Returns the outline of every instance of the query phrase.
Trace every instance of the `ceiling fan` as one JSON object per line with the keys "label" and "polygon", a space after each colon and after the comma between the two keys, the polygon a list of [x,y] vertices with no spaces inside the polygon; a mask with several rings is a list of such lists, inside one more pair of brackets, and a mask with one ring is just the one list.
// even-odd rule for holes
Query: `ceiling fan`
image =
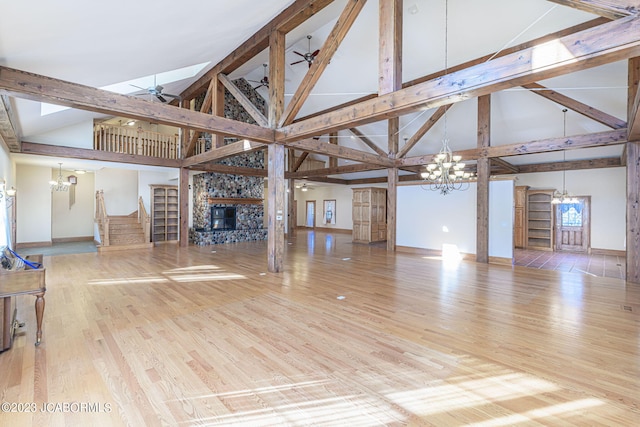
{"label": "ceiling fan", "polygon": [[296,189],[300,189],[301,191],[305,192],[309,190],[313,190],[314,188],[309,186],[308,187],[306,183],[301,184],[303,185],[295,185]]}
{"label": "ceiling fan", "polygon": [[267,66],[269,66],[265,63],[263,64],[264,70],[264,74],[262,79],[258,81],[253,80],[249,80],[249,82],[257,83],[260,84],[253,89],[257,89],[264,86],[264,87],[269,88],[269,81],[267,73]]}
{"label": "ceiling fan", "polygon": [[316,57],[319,53],[319,48],[312,52],[311,51],[310,41],[312,37],[311,35],[307,35],[307,37],[309,45],[308,52],[303,54],[296,51],[293,52],[298,55],[303,57],[303,59],[298,61],[296,61],[290,64],[291,65],[297,64],[303,62],[307,62],[310,68],[312,64]]}
{"label": "ceiling fan", "polygon": [[181,100],[181,97],[178,95],[174,95],[163,92],[164,87],[156,83],[156,77],[154,74],[154,84],[152,87],[144,88],[131,84],[131,86],[135,87],[144,91],[148,94],[154,96],[159,100],[164,103],[168,102],[166,98],[171,98]]}

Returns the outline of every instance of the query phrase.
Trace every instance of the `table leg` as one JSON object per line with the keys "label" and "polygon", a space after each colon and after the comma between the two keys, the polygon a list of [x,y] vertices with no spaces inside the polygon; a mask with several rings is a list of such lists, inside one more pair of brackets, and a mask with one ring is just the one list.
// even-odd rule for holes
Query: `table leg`
{"label": "table leg", "polygon": [[42,335],[42,324],[44,308],[45,308],[44,292],[36,294],[35,310],[36,314],[37,326],[36,341],[35,345],[37,346],[40,344]]}

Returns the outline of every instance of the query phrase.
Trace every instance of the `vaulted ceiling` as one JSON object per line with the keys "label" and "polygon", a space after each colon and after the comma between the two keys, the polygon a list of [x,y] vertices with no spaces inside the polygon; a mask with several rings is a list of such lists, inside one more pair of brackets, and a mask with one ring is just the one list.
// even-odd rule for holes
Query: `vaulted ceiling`
{"label": "vaulted ceiling", "polygon": [[[411,159],[401,165],[408,168],[426,163],[429,154],[437,152],[445,134],[454,150],[477,156],[477,95],[491,94],[491,147],[504,149],[493,153],[509,161],[512,172],[522,165],[561,161],[561,148],[592,147],[567,151],[567,160],[620,158],[624,146],[612,144],[626,141],[629,58],[639,55],[638,5],[633,1],[503,0],[472,2],[461,0],[412,0],[402,3],[402,89],[395,95],[379,95],[379,2],[350,0],[294,2],[284,1],[257,2],[248,0],[220,3],[153,1],[111,2],[108,9],[97,11],[80,1],[63,0],[54,4],[15,2],[4,6],[0,18],[0,65],[95,88],[206,63],[201,72],[181,80],[162,82],[167,92],[192,96],[207,88],[211,69],[258,82],[263,76],[263,64],[271,61],[267,44],[257,44],[242,61],[233,61],[237,46],[250,46],[257,38],[252,36],[289,7],[311,6],[309,19],[287,25],[282,70],[285,114],[295,104],[297,111],[275,137],[325,160],[330,152],[341,158],[331,177],[345,179],[385,175],[380,171],[343,174],[360,159],[366,163],[388,151],[388,117],[399,116],[397,135],[401,153]],[[0,93],[5,93],[5,123],[11,122],[19,139],[28,140],[94,117],[104,117],[113,114],[153,119],[202,130],[213,130],[202,117],[190,116],[183,121],[171,120],[170,106],[155,104],[148,106],[125,98],[101,99],[101,92],[86,92],[91,99],[80,101],[65,93],[37,93],[1,83],[10,70],[0,68]],[[336,53],[310,68],[304,63],[289,65],[302,58],[294,52],[331,51],[334,44]],[[324,143],[332,131],[339,146],[357,151],[341,153],[326,150],[316,141],[297,141],[314,135]],[[41,98],[78,107],[41,117]],[[236,134],[267,143],[271,135],[251,128],[237,127]],[[562,143],[563,135],[597,135],[571,146]],[[537,146],[558,144],[552,149],[516,150],[517,145],[540,140]],[[517,58],[529,55],[526,69],[518,69]],[[331,112],[336,106],[360,100],[361,104]],[[439,92],[439,82],[453,86],[453,90]],[[214,68],[225,58],[233,67]],[[304,116],[325,112],[317,118],[305,120]],[[71,85],[67,90],[77,93],[84,89]],[[266,88],[259,89],[267,100],[270,95]],[[445,115],[442,108],[454,102]],[[308,96],[298,87],[306,85]],[[415,146],[401,151],[415,140]],[[383,166],[393,162],[377,162]]]}

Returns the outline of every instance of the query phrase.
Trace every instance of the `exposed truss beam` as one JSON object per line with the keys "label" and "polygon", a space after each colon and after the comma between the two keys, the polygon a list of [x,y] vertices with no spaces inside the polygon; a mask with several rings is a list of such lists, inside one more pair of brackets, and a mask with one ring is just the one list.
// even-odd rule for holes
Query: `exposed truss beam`
{"label": "exposed truss beam", "polygon": [[230,174],[246,176],[252,176],[267,177],[267,170],[247,167],[229,166],[230,165],[216,164],[206,163],[192,166],[190,169],[194,170],[226,174]]}
{"label": "exposed truss beam", "polygon": [[580,160],[560,162],[555,162],[534,164],[518,165],[519,173],[530,173],[545,172],[558,171],[573,170],[594,169],[616,167],[622,166],[620,157],[612,157],[610,158],[605,158],[585,160]]}
{"label": "exposed truss beam", "polygon": [[13,117],[13,113],[10,102],[8,97],[3,95],[4,96],[0,96],[0,141],[4,143],[11,152],[16,152],[20,151],[20,140],[17,135],[14,125],[15,121]]}
{"label": "exposed truss beam", "polygon": [[63,146],[35,143],[22,141],[21,153],[54,157],[58,157],[88,160],[144,165],[151,166],[169,167],[180,168],[182,161],[178,159],[166,159],[154,157],[109,152],[90,149],[67,147]]}
{"label": "exposed truss beam", "polygon": [[640,57],[636,57],[629,60],[628,67],[628,112],[629,128],[628,141],[640,141]]}
{"label": "exposed truss beam", "polygon": [[222,74],[218,75],[219,80],[229,92],[255,121],[259,125],[263,127],[269,127],[269,123],[267,119],[264,115],[248,98],[226,75]]}
{"label": "exposed truss beam", "polygon": [[[477,149],[473,149],[457,151],[454,153],[461,155],[464,160],[476,160],[481,156],[490,158],[503,157],[549,152],[593,147],[617,145],[627,142],[626,137],[627,133],[626,129],[614,130],[591,134],[553,138],[523,143],[510,144],[488,147],[481,150]],[[432,162],[434,155],[428,155],[412,157],[398,160],[399,166],[418,166],[427,164]]]}
{"label": "exposed truss beam", "polygon": [[301,166],[307,157],[308,157],[309,153],[308,151],[304,151],[299,157],[294,165],[292,169],[292,172],[296,172]]}
{"label": "exposed truss beam", "polygon": [[[478,58],[448,68],[449,72],[458,71],[476,65],[484,63],[494,58],[497,58],[535,46],[572,34],[609,22],[607,18],[598,18],[593,20],[585,22],[533,40]],[[377,98],[377,94],[370,94],[324,110],[319,111],[296,120],[293,123],[324,115],[330,112],[346,108]],[[406,88],[441,77],[446,73],[442,70],[404,83],[401,87]]]}
{"label": "exposed truss beam", "polygon": [[309,68],[308,71],[293,96],[287,105],[280,122],[280,127],[289,124],[293,121],[307,99],[309,94],[316,84],[329,63],[333,55],[355,21],[367,0],[348,0],[347,4],[321,48],[319,53]]}
{"label": "exposed truss beam", "polygon": [[212,77],[220,73],[229,74],[237,69],[238,67],[257,55],[269,46],[269,37],[276,29],[285,33],[296,27],[327,6],[331,4],[335,0],[297,0],[248,39],[240,46],[219,63],[212,67],[195,82],[190,85],[186,90],[181,93],[182,99],[189,100],[197,96],[206,89]]}
{"label": "exposed truss beam", "polygon": [[41,102],[46,102],[89,111],[115,115],[144,120],[150,120],[158,123],[197,130],[212,133],[216,133],[250,139],[261,142],[270,143],[274,141],[274,131],[250,124],[172,106],[82,85],[18,70],[0,66],[0,93]]}
{"label": "exposed truss beam", "polygon": [[632,0],[551,0],[548,1],[577,9],[604,17],[610,19],[616,19],[623,18],[630,15],[634,15],[638,14],[639,6],[639,2]]}
{"label": "exposed truss beam", "polygon": [[247,140],[241,140],[218,148],[212,147],[211,150],[185,159],[181,162],[183,167],[190,167],[195,165],[225,158],[244,153],[252,152],[253,151],[264,148],[264,144],[259,143]]}
{"label": "exposed truss beam", "polygon": [[404,158],[406,155],[419,141],[435,124],[447,111],[454,104],[449,104],[440,107],[429,117],[416,133],[409,138],[406,142],[402,148],[398,153],[397,158]]}
{"label": "exposed truss beam", "polygon": [[381,156],[388,156],[388,153],[386,152],[362,133],[356,128],[350,128],[349,130],[365,144],[374,151]]}
{"label": "exposed truss beam", "polygon": [[324,176],[340,174],[344,174],[384,169],[382,166],[374,166],[366,164],[355,164],[351,165],[347,165],[327,168],[317,169],[306,171],[294,172],[286,174],[286,178],[300,179],[319,176]]}
{"label": "exposed truss beam", "polygon": [[613,129],[618,129],[628,127],[626,122],[595,108],[545,87],[537,83],[531,83],[521,86],[530,90],[534,93],[557,103],[569,109],[585,116]]}
{"label": "exposed truss beam", "polygon": [[496,157],[495,158],[491,158],[491,164],[499,168],[504,169],[512,173],[518,173],[521,171],[520,170],[519,166],[514,165],[500,158]]}
{"label": "exposed truss beam", "polygon": [[429,81],[376,98],[351,107],[289,125],[281,129],[284,135],[277,135],[277,141],[287,142],[401,115],[418,109],[438,107],[512,87],[518,86],[611,62],[640,55],[640,18],[630,17],[611,22],[537,46],[458,71],[435,80]]}
{"label": "exposed truss beam", "polygon": [[313,139],[308,139],[285,144],[290,148],[312,152],[349,160],[387,167],[395,167],[395,161],[387,157],[379,156],[375,154],[365,152],[347,147],[339,146]]}

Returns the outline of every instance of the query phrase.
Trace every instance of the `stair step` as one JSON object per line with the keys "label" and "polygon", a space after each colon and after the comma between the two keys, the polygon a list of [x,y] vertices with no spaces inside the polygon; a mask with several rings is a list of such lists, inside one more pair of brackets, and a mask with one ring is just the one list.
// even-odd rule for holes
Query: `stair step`
{"label": "stair step", "polygon": [[144,235],[132,235],[124,235],[110,236],[109,243],[111,245],[119,245],[136,244],[145,243],[144,239]]}

